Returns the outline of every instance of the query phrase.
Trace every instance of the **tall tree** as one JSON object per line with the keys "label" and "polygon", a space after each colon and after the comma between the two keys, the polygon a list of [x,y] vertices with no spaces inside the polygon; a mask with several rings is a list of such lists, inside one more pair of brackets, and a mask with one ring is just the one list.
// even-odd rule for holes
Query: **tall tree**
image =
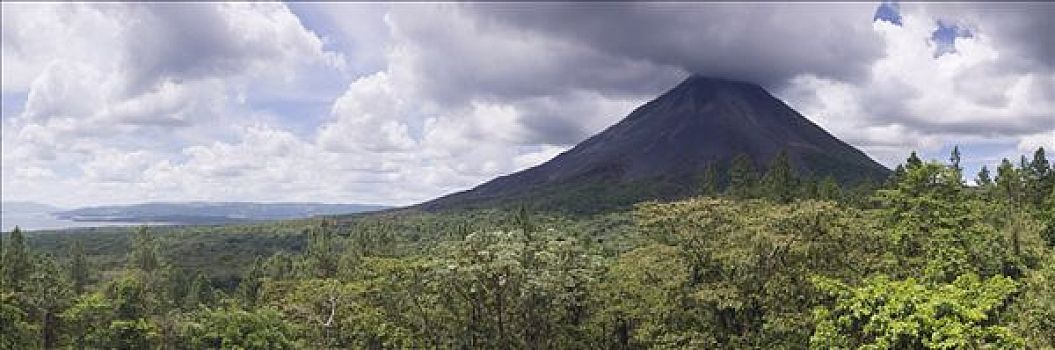
{"label": "tall tree", "polygon": [[75,295],[79,295],[83,294],[89,278],[89,272],[82,242],[78,240],[74,242],[70,252],[71,259],[69,273],[70,271],[70,278]]}
{"label": "tall tree", "polygon": [[961,162],[961,154],[959,150],[958,145],[953,148],[951,152],[949,161],[951,167],[959,172],[962,172],[962,168],[960,164]]}
{"label": "tall tree", "polygon": [[31,321],[30,317],[19,302],[14,294],[8,293],[0,292],[0,349],[32,349],[36,347],[34,343],[39,330]]}
{"label": "tall tree", "polygon": [[1032,161],[1030,162],[1030,166],[1034,175],[1041,177],[1046,177],[1050,175],[1052,171],[1051,166],[1049,162],[1046,157],[1045,151],[1043,147],[1039,147],[1034,153]]}
{"label": "tall tree", "polygon": [[1019,175],[1019,173],[1008,159],[1004,158],[997,170],[997,176],[995,180],[998,190],[1008,202],[1015,204],[1019,203],[1019,199],[1021,194],[1021,181]]}
{"label": "tall tree", "polygon": [[517,210],[515,215],[513,216],[512,225],[514,229],[520,229],[526,236],[530,237],[531,235],[536,229],[534,222],[530,214],[525,206],[521,205]]}
{"label": "tall tree", "polygon": [[263,263],[260,257],[257,257],[239,284],[239,292],[245,304],[249,307],[254,307],[259,297],[262,284],[263,272]]}
{"label": "tall tree", "polygon": [[894,169],[893,173],[887,181],[887,186],[892,187],[903,179],[906,173],[905,165],[899,163]]}
{"label": "tall tree", "polygon": [[905,164],[907,165],[905,167],[907,171],[918,167],[922,165],[923,163],[921,159],[920,159],[915,151],[913,151],[907,159]]}
{"label": "tall tree", "polygon": [[136,232],[133,237],[132,244],[132,249],[130,253],[129,262],[130,267],[139,269],[147,273],[157,272],[162,266],[160,257],[158,244],[154,236],[146,226],[142,226]]}
{"label": "tall tree", "polygon": [[818,198],[818,187],[819,183],[818,179],[814,177],[809,178],[801,179],[798,194],[799,197],[805,199],[814,199]]}
{"label": "tall tree", "polygon": [[719,180],[717,167],[713,162],[705,168],[700,184],[700,194],[704,196],[712,196],[718,194]]}
{"label": "tall tree", "polygon": [[25,285],[25,299],[32,308],[31,316],[39,321],[40,329],[40,344],[43,349],[53,349],[57,347],[61,328],[59,314],[71,304],[73,298],[72,287],[61,266],[50,255],[44,254],[37,259],[38,262]]}
{"label": "tall tree", "polygon": [[765,189],[765,195],[770,199],[780,203],[785,203],[789,202],[794,198],[795,190],[795,179],[788,156],[786,151],[781,151],[771,162],[769,168],[762,181]]}
{"label": "tall tree", "polygon": [[25,244],[23,235],[19,227],[17,226],[10,232],[9,241],[3,253],[3,283],[6,290],[17,292],[22,291],[27,280],[32,271],[32,265],[28,250]]}
{"label": "tall tree", "polygon": [[199,306],[206,306],[211,305],[214,294],[211,284],[202,272],[198,271],[190,285],[187,295],[185,306],[189,308],[195,308]]}
{"label": "tall tree", "polygon": [[841,189],[839,185],[833,177],[830,175],[824,178],[821,182],[818,189],[818,198],[824,200],[831,200],[835,201],[840,200],[842,196]]}
{"label": "tall tree", "polygon": [[105,289],[105,295],[112,303],[115,318],[128,321],[134,320],[147,317],[156,309],[157,301],[154,294],[149,291],[146,285],[141,277],[142,273],[136,273],[126,272],[125,274],[109,282]]}
{"label": "tall tree", "polygon": [[747,154],[742,153],[734,157],[731,163],[728,176],[729,181],[729,185],[726,192],[731,196],[737,198],[747,198],[752,196],[755,192],[756,180],[756,175],[753,162]]}
{"label": "tall tree", "polygon": [[281,280],[290,277],[293,273],[293,264],[292,259],[289,254],[284,251],[279,251],[274,254],[264,262],[264,275],[269,278],[276,280]]}
{"label": "tall tree", "polygon": [[[1049,192],[1044,204],[1042,207],[1043,209],[1040,216],[1043,218],[1046,223],[1044,230],[1041,233],[1042,238],[1044,238],[1049,247],[1055,247],[1055,186]],[[1055,338],[1052,338],[1053,342],[1055,342]]]}
{"label": "tall tree", "polygon": [[984,164],[979,171],[976,177],[975,181],[979,187],[987,188],[993,185],[993,180],[992,180],[990,172]]}
{"label": "tall tree", "polygon": [[1043,147],[1039,147],[1034,153],[1032,161],[1029,164],[1029,169],[1022,169],[1029,174],[1027,188],[1030,195],[1029,201],[1036,207],[1043,205],[1049,192],[1051,191],[1053,186],[1055,186],[1051,168]]}
{"label": "tall tree", "polygon": [[339,255],[335,247],[333,225],[329,220],[323,220],[309,231],[309,244],[305,256],[305,272],[312,277],[327,278],[334,277],[337,271]]}

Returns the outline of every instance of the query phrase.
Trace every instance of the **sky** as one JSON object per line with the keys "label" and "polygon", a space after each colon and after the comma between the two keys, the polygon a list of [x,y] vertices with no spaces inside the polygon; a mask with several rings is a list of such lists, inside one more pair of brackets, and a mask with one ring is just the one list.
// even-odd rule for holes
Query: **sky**
{"label": "sky", "polygon": [[758,83],[820,126],[891,168],[915,149],[926,159],[945,160],[954,144],[961,148],[967,173],[1040,148],[1055,149],[1055,11],[1053,3],[553,3],[374,4],[370,3],[2,3],[2,200],[34,201],[67,207],[159,201],[298,201],[408,205],[474,186],[488,179],[539,164],[612,124],[693,73]]}

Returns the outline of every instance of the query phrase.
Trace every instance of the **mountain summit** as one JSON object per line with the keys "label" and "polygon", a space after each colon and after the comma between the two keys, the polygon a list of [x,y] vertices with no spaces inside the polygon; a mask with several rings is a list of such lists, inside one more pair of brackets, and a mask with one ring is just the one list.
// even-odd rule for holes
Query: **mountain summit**
{"label": "mountain summit", "polygon": [[491,206],[505,204],[527,205],[541,209],[572,209],[584,207],[608,207],[626,205],[642,200],[675,198],[693,194],[700,175],[708,165],[713,164],[724,170],[738,153],[750,156],[759,170],[784,149],[799,177],[821,177],[831,175],[844,184],[851,184],[868,179],[879,180],[886,177],[890,171],[860,151],[829,134],[756,84],[693,75],[659,97],[639,107],[621,121],[541,165],[491,180],[471,190],[455,193],[418,205],[424,210]]}

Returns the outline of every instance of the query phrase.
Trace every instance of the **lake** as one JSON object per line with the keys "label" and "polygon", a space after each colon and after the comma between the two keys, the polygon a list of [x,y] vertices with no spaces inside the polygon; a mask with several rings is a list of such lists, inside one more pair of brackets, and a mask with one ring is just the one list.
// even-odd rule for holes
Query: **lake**
{"label": "lake", "polygon": [[113,226],[135,226],[147,224],[151,226],[166,225],[164,223],[125,222],[111,221],[76,221],[57,218],[49,213],[39,212],[3,212],[0,216],[0,226],[3,232],[9,232],[17,225],[22,231],[49,230],[54,230],[72,228]]}

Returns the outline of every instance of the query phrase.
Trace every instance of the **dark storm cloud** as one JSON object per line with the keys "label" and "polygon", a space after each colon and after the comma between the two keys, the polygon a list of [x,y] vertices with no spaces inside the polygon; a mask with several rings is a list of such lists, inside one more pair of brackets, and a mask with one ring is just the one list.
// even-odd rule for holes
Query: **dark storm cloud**
{"label": "dark storm cloud", "polygon": [[[565,146],[573,145],[623,117],[629,110],[611,106],[607,106],[595,95],[581,93],[554,97],[537,98],[516,104],[517,108],[524,112],[518,120],[528,133],[521,142],[525,144],[543,144]],[[640,101],[635,101],[631,104],[636,105]]]}
{"label": "dark storm cloud", "polygon": [[487,3],[470,6],[477,14],[492,21],[508,23],[524,30],[552,35],[620,57],[624,57],[677,67],[701,74],[755,82],[771,87],[779,86],[795,75],[805,73],[851,81],[866,77],[869,65],[883,53],[870,27],[876,4],[756,4],[688,3],[665,4],[617,3],[536,4],[516,3],[503,4]]}
{"label": "dark storm cloud", "polygon": [[232,25],[211,7],[193,5],[160,3],[149,6],[140,6],[135,10],[144,12],[147,20],[138,22],[137,32],[150,39],[133,42],[135,49],[135,56],[129,58],[142,64],[135,66],[141,70],[139,76],[160,79],[175,77],[195,78],[218,73],[222,74],[239,70],[243,61],[235,58],[245,55],[246,47],[239,47],[237,40],[228,40],[228,35],[218,35],[214,33],[229,33]]}
{"label": "dark storm cloud", "polygon": [[[1005,47],[1037,45],[992,29],[1015,19],[989,19],[970,6],[942,18],[933,16],[944,4],[901,6],[898,16],[914,27],[894,30],[873,24],[879,3],[832,4],[618,3],[463,3],[442,5],[394,4],[384,22],[391,32],[387,68],[398,91],[409,91],[410,100],[423,100],[453,111],[478,102],[515,108],[517,117],[507,142],[519,145],[573,145],[626,115],[633,107],[615,108],[619,101],[635,105],[661,94],[691,73],[757,82],[778,95],[797,84],[793,78],[814,75],[831,84],[850,86],[851,98],[830,101],[835,112],[850,111],[843,117],[860,121],[836,123],[846,128],[850,139],[874,140],[898,137],[897,145],[915,144],[919,135],[946,134],[1012,136],[1035,132],[1029,128],[1048,127],[1040,108],[1021,108],[1037,98],[1010,95],[1009,90],[1039,57],[1026,50],[1006,49],[1019,57],[1017,65],[1005,62]],[[940,79],[918,81],[911,76],[930,76],[927,65],[914,60],[920,46],[925,60],[933,60],[933,48],[926,47],[938,21],[991,39],[980,43],[1001,53],[999,62],[982,61],[975,71],[958,72],[951,82]],[[950,88],[960,108],[952,111],[937,107]],[[895,71],[920,70],[919,74],[905,76],[882,70],[894,64]],[[922,26],[926,35],[911,39],[903,35]],[[1023,28],[1034,28],[1043,22],[1025,18]],[[1037,17],[1016,9],[1013,16]],[[907,131],[890,132],[892,124]],[[469,117],[453,123],[472,123]]]}
{"label": "dark storm cloud", "polygon": [[802,4],[784,5],[580,3],[576,4],[534,3],[479,3],[424,9],[422,5],[394,5],[389,21],[394,33],[396,55],[389,67],[410,67],[402,76],[414,80],[411,86],[441,105],[456,106],[475,99],[515,105],[522,112],[519,122],[526,132],[524,142],[563,145],[574,144],[624,115],[596,115],[597,107],[581,103],[573,95],[587,90],[608,98],[644,102],[670,88],[692,73],[756,82],[777,89],[795,75],[807,73],[844,80],[858,80],[866,76],[871,63],[883,53],[881,43],[870,28],[875,4]]}
{"label": "dark storm cloud", "polygon": [[418,6],[396,6],[392,14],[399,50],[405,50],[405,58],[414,70],[411,74],[416,81],[415,87],[442,103],[456,105],[473,98],[482,98],[507,101],[533,97],[557,95],[577,90],[588,90],[615,96],[630,96],[654,94],[667,88],[686,74],[678,68],[603,52],[591,46],[551,35],[527,31],[503,20],[482,17],[466,6],[444,7],[424,11]]}

